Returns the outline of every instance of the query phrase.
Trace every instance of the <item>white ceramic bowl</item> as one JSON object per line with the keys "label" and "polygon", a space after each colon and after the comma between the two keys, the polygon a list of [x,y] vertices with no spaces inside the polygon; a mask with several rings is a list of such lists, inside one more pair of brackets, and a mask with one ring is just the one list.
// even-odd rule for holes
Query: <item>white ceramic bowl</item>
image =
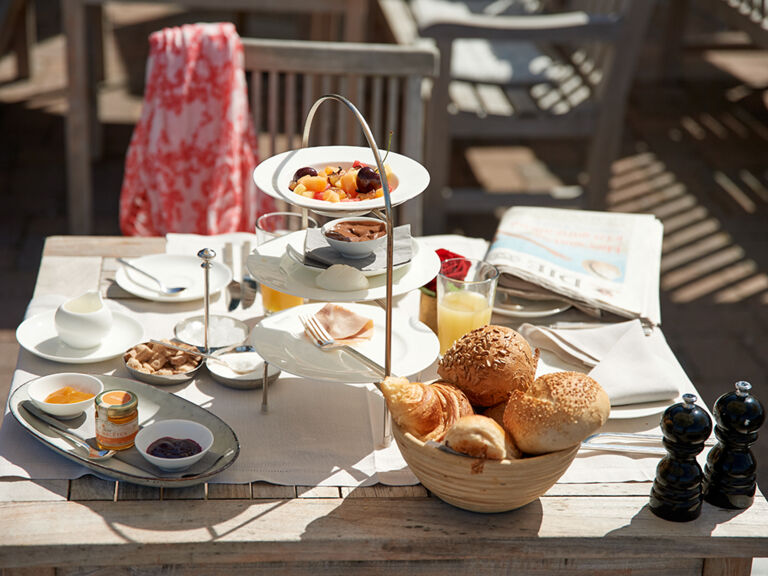
{"label": "white ceramic bowl", "polygon": [[[61,419],[70,419],[78,416],[94,404],[94,397],[103,391],[103,383],[95,376],[79,373],[57,373],[38,378],[30,383],[27,390],[29,397],[36,406],[47,413]],[[92,394],[95,396],[79,402],[65,404],[46,403],[45,398],[55,391],[68,385],[77,390]]]}
{"label": "white ceramic bowl", "polygon": [[346,241],[335,239],[327,235],[327,232],[334,228],[337,224],[347,221],[365,221],[379,223],[383,223],[383,221],[377,218],[365,217],[349,217],[336,219],[328,222],[323,226],[321,230],[325,238],[332,247],[343,255],[348,258],[359,259],[367,257],[375,251],[378,247],[386,242],[386,233],[377,239],[362,241]]}
{"label": "white ceramic bowl", "polygon": [[[206,454],[213,444],[214,439],[213,434],[207,427],[194,421],[179,419],[171,419],[154,422],[141,428],[135,438],[135,447],[144,458],[155,466],[164,470],[177,471],[185,469],[196,463]],[[190,439],[199,444],[202,449],[199,453],[191,456],[179,458],[164,458],[151,455],[146,451],[153,442],[164,437],[169,437],[177,439]]]}

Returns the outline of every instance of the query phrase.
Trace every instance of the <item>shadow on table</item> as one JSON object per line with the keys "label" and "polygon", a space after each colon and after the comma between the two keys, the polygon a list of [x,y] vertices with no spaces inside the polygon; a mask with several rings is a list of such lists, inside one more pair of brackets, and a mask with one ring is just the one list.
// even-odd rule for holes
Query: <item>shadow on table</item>
{"label": "shadow on table", "polygon": [[[337,507],[328,514],[308,524],[301,537],[302,541],[321,540],[332,540],[343,533],[350,525],[354,526],[355,536],[362,541],[375,541],[394,558],[406,559],[414,553],[421,557],[429,554],[435,560],[459,561],[454,559],[467,556],[466,551],[472,548],[477,552],[488,547],[488,534],[495,534],[497,543],[522,534],[538,535],[542,520],[542,506],[539,499],[519,509],[510,512],[486,514],[466,511],[445,503],[437,498],[348,497]],[[427,550],[423,548],[424,534],[437,536]],[[457,542],[462,542],[461,546],[457,549]]]}
{"label": "shadow on table", "polygon": [[607,533],[605,537],[620,536],[624,538],[628,536],[641,538],[651,534],[664,538],[674,538],[680,536],[690,539],[699,536],[705,537],[711,535],[720,524],[725,523],[748,510],[729,510],[716,507],[704,502],[701,516],[694,520],[686,522],[674,522],[663,519],[655,515],[647,504],[640,509],[628,525]]}

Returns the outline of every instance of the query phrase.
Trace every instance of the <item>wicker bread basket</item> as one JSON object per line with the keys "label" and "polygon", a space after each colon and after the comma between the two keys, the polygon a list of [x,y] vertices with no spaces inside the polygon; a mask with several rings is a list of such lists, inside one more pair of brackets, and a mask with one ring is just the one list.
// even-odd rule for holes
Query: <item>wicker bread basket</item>
{"label": "wicker bread basket", "polygon": [[393,434],[403,457],[410,468],[423,485],[442,500],[459,508],[479,512],[500,512],[512,510],[528,504],[549,490],[565,472],[577,454],[580,445],[556,452],[517,460],[481,460],[449,453],[425,444],[408,433],[404,433],[397,424],[393,422]]}

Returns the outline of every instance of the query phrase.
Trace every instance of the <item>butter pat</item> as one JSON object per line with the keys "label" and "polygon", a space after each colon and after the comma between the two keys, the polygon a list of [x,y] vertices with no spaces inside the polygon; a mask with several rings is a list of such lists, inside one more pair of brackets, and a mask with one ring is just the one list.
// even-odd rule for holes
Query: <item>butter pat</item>
{"label": "butter pat", "polygon": [[350,291],[365,290],[369,288],[369,283],[367,278],[358,270],[350,266],[343,264],[334,264],[316,276],[315,282],[318,287],[328,290],[335,291]]}

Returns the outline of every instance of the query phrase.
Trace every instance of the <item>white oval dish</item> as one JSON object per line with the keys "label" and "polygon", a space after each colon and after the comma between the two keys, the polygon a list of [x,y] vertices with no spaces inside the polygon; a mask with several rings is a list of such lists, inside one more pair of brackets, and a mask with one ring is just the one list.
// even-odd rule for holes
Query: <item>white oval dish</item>
{"label": "white oval dish", "polygon": [[[371,166],[377,166],[371,148],[350,146],[319,146],[293,150],[272,156],[263,161],[254,169],[253,176],[254,181],[261,190],[274,198],[284,200],[294,205],[314,210],[319,213],[339,215],[356,213],[361,215],[385,207],[385,198],[379,198],[354,202],[331,202],[307,198],[292,192],[288,187],[295,172],[300,168],[307,166],[322,168],[328,165],[350,168],[356,160]],[[396,177],[397,187],[390,192],[391,206],[396,206],[421,194],[428,186],[430,179],[429,174],[425,167],[410,158],[396,153],[390,152],[386,157],[385,163],[390,166],[392,174]]]}
{"label": "white oval dish", "polygon": [[[135,446],[138,451],[147,461],[163,470],[176,471],[185,469],[191,466],[201,459],[213,445],[214,439],[213,433],[206,426],[190,420],[176,419],[156,421],[141,428],[135,438]],[[177,439],[191,439],[201,446],[201,451],[195,455],[179,458],[164,458],[151,455],[146,451],[153,442],[164,437],[169,437]]]}
{"label": "white oval dish", "polygon": [[[61,419],[71,419],[80,415],[85,410],[93,405],[94,397],[103,391],[103,382],[94,376],[80,373],[57,373],[38,378],[29,384],[28,391],[29,397],[36,406],[47,413]],[[69,386],[79,391],[95,395],[79,402],[63,404],[48,403],[44,400],[48,395],[65,386]]]}

